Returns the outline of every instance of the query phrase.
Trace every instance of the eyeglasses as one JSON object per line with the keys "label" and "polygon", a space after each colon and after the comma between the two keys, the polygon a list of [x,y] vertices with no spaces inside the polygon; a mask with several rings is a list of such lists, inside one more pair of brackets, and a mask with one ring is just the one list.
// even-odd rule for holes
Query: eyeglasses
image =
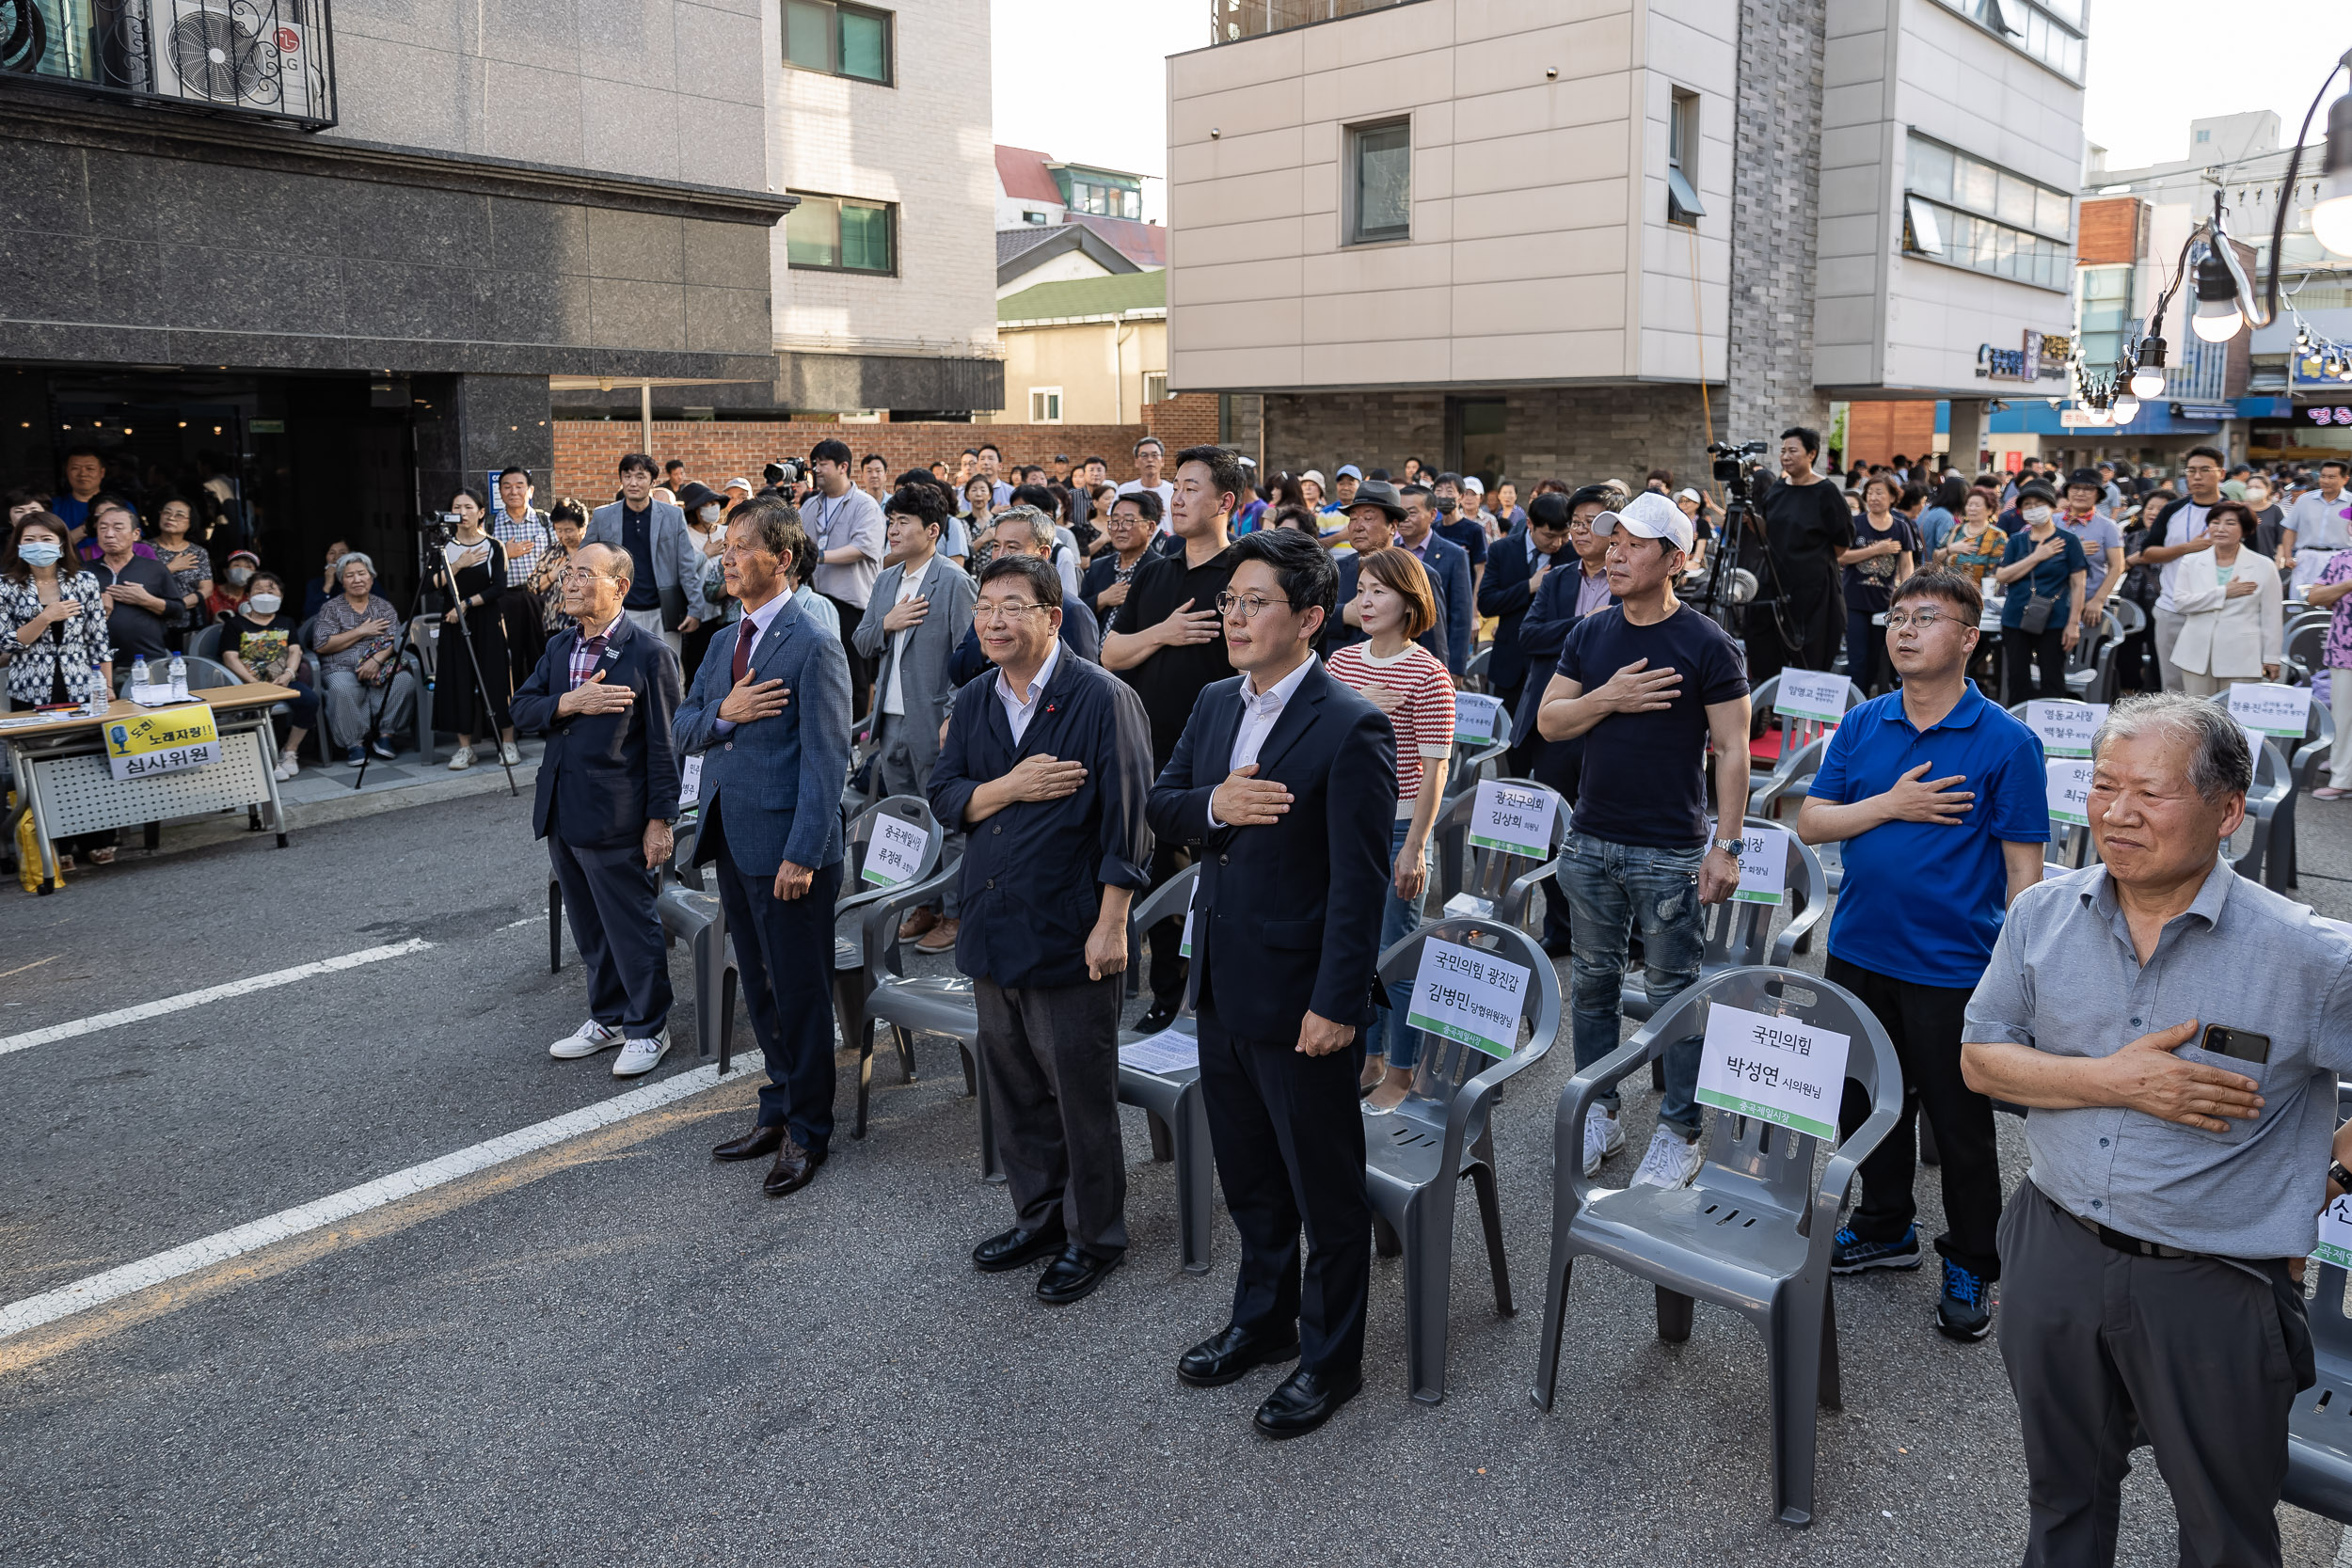
{"label": "eyeglasses", "polygon": [[610,574],[599,573],[585,567],[571,567],[561,575],[566,580],[583,583],[590,583],[601,578],[608,578]]}
{"label": "eyeglasses", "polygon": [[1914,612],[1892,611],[1887,614],[1885,624],[1889,629],[1900,630],[1909,626],[1924,631],[1941,624],[1958,624],[1960,618],[1948,613],[1931,610]]}
{"label": "eyeglasses", "polygon": [[1025,603],[998,604],[980,603],[975,607],[974,617],[976,622],[988,624],[1015,623],[1032,611],[1054,607]]}
{"label": "eyeglasses", "polygon": [[1293,604],[1286,599],[1275,600],[1257,595],[1238,596],[1227,591],[1216,594],[1215,604],[1221,615],[1232,616],[1237,609],[1245,621],[1252,620],[1270,605],[1279,604],[1291,609]]}

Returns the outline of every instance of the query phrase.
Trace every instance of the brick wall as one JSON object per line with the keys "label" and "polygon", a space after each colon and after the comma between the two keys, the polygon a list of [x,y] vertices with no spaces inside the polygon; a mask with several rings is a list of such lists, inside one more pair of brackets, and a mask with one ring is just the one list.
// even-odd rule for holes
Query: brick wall
{"label": "brick wall", "polygon": [[2084,265],[2131,263],[2140,259],[2143,203],[2137,198],[2119,197],[2104,198],[2086,198],[2079,203],[2077,262]]}
{"label": "brick wall", "polygon": [[[1130,477],[1132,447],[1147,434],[1158,436],[1170,451],[1216,439],[1217,410],[1215,394],[1184,394],[1145,408],[1145,421],[1123,425],[984,425],[961,422],[653,421],[653,455],[658,464],[681,458],[691,477],[715,486],[732,476],[758,479],[761,467],[785,455],[803,457],[818,442],[834,436],[847,442],[859,457],[880,451],[895,474],[939,459],[953,467],[963,449],[993,441],[1009,465],[1101,455],[1108,461],[1114,480]],[[553,493],[601,502],[617,489],[616,471],[620,456],[640,447],[644,431],[636,420],[556,420],[554,428],[555,451]]]}
{"label": "brick wall", "polygon": [[[1522,504],[1537,481],[1555,477],[1573,486],[1617,477],[1637,488],[1650,467],[1668,468],[1679,483],[1703,482],[1708,470],[1706,426],[1697,388],[1654,384],[1589,388],[1545,388],[1507,393],[1504,441],[1506,475],[1518,486]],[[1446,464],[1445,396],[1440,393],[1266,394],[1263,398],[1264,463],[1268,473],[1316,468],[1329,476],[1343,462],[1402,473],[1405,457],[1416,456],[1434,467]],[[1724,411],[1715,409],[1719,436]]]}

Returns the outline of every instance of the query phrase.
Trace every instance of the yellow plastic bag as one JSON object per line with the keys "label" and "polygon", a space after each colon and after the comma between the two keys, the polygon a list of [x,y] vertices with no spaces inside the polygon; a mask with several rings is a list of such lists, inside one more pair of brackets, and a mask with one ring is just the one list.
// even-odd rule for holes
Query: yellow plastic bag
{"label": "yellow plastic bag", "polygon": [[[20,883],[25,893],[38,893],[41,879],[41,855],[31,814],[27,812],[18,818],[16,829],[16,853]],[[15,809],[16,801],[15,793],[10,791],[8,798],[8,810]],[[64,884],[61,871],[57,877],[58,885]]]}

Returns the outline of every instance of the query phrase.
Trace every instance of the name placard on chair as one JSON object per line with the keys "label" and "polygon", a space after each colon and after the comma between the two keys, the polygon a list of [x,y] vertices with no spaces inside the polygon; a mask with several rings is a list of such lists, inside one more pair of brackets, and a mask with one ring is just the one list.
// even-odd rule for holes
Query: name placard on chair
{"label": "name placard on chair", "polygon": [[1699,1102],[1835,1142],[1851,1037],[1791,1018],[1756,1013],[1716,1003],[1710,1006],[1695,1096]]}

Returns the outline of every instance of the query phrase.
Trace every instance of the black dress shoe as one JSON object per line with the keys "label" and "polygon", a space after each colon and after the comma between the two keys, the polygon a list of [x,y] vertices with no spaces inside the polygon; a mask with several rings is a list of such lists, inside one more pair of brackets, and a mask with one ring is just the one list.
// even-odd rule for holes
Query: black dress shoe
{"label": "black dress shoe", "polygon": [[1300,1352],[1295,1331],[1279,1338],[1272,1334],[1252,1334],[1231,1323],[1217,1334],[1188,1351],[1179,1360],[1178,1374],[1181,1381],[1194,1386],[1218,1386],[1233,1382],[1257,1366],[1294,1359]]}
{"label": "black dress shoe", "polygon": [[1252,1420],[1258,1430],[1272,1438],[1280,1439],[1301,1435],[1317,1429],[1360,1390],[1363,1383],[1359,1371],[1343,1375],[1302,1368],[1279,1386],[1259,1407]]}
{"label": "black dress shoe", "polygon": [[795,1141],[787,1136],[776,1152],[774,1163],[761,1184],[763,1193],[771,1197],[786,1196],[807,1185],[827,1156],[823,1148],[813,1152],[803,1148]]}
{"label": "black dress shoe", "polygon": [[714,1147],[712,1153],[715,1160],[722,1162],[737,1162],[765,1157],[775,1153],[784,1142],[787,1132],[786,1125],[778,1124],[755,1127],[748,1133]]}
{"label": "black dress shoe", "polygon": [[1124,1251],[1104,1257],[1094,1255],[1072,1243],[1043,1272],[1034,1291],[1041,1302],[1053,1306],[1070,1305],[1091,1293],[1122,1260]]}
{"label": "black dress shoe", "polygon": [[1139,1033],[1148,1035],[1156,1033],[1168,1027],[1175,1022],[1181,1008],[1181,1001],[1163,1002],[1156,999],[1151,1007],[1138,1022],[1136,1027]]}
{"label": "black dress shoe", "polygon": [[976,1269],[989,1273],[1010,1271],[1041,1258],[1057,1254],[1066,1244],[1065,1232],[1059,1224],[1034,1231],[1016,1227],[984,1241],[974,1249],[972,1256]]}

